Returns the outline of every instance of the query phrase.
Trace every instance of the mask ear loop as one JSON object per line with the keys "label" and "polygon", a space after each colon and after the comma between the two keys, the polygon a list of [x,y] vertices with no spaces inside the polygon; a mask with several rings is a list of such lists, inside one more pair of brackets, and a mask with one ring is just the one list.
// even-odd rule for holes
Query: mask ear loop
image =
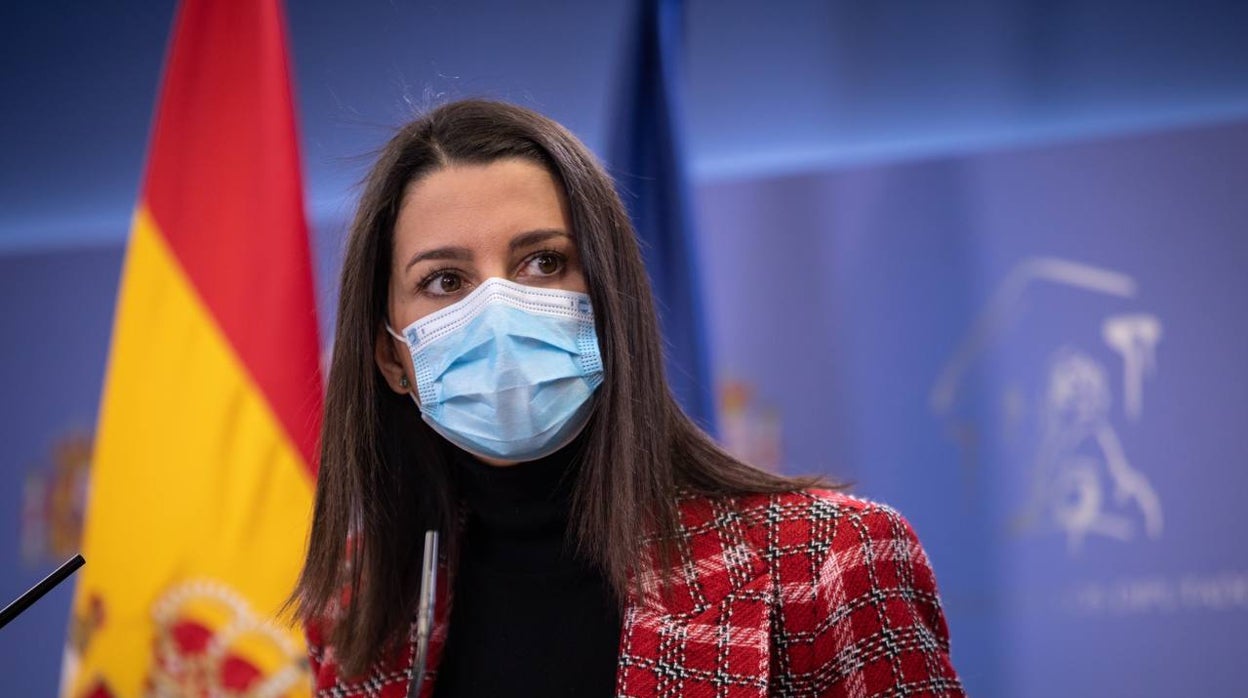
{"label": "mask ear loop", "polygon": [[[416,394],[412,389],[417,387],[414,380],[409,381],[405,374],[402,378],[402,387],[406,388],[409,396],[418,409],[420,409],[420,403]],[[396,332],[387,322],[385,325],[386,330],[392,337],[401,342],[406,346],[409,346],[406,338]]]}

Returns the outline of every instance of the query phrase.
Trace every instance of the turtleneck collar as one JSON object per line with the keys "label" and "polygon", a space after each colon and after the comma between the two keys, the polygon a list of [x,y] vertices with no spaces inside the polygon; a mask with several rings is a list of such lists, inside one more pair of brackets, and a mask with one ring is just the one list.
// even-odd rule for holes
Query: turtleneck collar
{"label": "turtleneck collar", "polygon": [[571,495],[580,470],[581,439],[549,457],[511,466],[491,466],[461,452],[452,464],[466,515],[457,567],[450,572],[453,586],[448,634],[434,691],[439,698],[515,694],[552,696],[611,695],[614,689],[622,621],[619,602],[598,567],[574,555],[566,543]]}
{"label": "turtleneck collar", "polygon": [[507,466],[489,465],[462,451],[457,451],[455,466],[459,492],[468,514],[467,544],[470,554],[498,572],[530,573],[549,570],[553,562],[557,567],[573,562],[571,554],[565,548],[572,494],[579,471],[583,438],[579,437],[556,453],[540,459]]}

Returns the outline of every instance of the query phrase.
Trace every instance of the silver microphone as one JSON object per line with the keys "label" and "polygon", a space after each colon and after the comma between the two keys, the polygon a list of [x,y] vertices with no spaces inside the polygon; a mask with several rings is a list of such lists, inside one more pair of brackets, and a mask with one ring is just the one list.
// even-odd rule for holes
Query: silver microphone
{"label": "silver microphone", "polygon": [[423,686],[436,598],[438,536],[437,530],[427,530],[425,534],[420,590],[416,624],[416,648],[413,660],[413,672],[408,691],[408,698],[419,698]]}

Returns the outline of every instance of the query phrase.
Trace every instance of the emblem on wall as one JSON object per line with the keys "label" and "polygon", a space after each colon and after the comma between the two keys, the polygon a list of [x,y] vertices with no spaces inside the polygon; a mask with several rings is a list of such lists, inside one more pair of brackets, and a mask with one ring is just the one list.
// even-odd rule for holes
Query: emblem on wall
{"label": "emblem on wall", "polygon": [[718,418],[721,441],[728,452],[748,463],[772,472],[780,472],[783,456],[782,425],[778,410],[760,403],[753,386],[741,380],[726,380],[719,393]]}
{"label": "emblem on wall", "polygon": [[992,363],[996,373],[983,385],[1004,386],[999,395],[988,395],[989,414],[976,417],[963,410],[973,373],[988,360],[995,346],[1026,323],[1036,295],[1056,287],[1075,292],[1088,303],[1098,298],[1132,302],[1138,289],[1135,280],[1120,272],[1056,258],[1031,258],[1011,269],[943,368],[931,392],[929,404],[963,452],[964,467],[973,473],[981,466],[986,421],[992,420],[996,451],[1007,454],[1008,465],[1028,470],[1026,494],[1011,520],[1012,530],[1021,533],[1060,532],[1070,552],[1077,553],[1091,536],[1123,541],[1160,537],[1164,526],[1162,501],[1145,471],[1123,445],[1122,431],[1133,428],[1144,413],[1146,384],[1157,368],[1156,350],[1164,335],[1162,320],[1148,311],[1106,312],[1095,327],[1059,321],[1042,342],[1040,361]]}
{"label": "emblem on wall", "polygon": [[93,438],[88,432],[70,431],[54,443],[46,461],[35,465],[28,471],[23,488],[20,530],[20,546],[23,563],[31,569],[38,569],[54,563],[58,564],[79,551],[83,524],[93,442]]}

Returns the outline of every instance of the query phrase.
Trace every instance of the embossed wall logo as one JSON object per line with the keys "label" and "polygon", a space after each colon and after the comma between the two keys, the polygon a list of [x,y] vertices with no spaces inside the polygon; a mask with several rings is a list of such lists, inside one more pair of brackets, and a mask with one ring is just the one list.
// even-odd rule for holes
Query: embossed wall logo
{"label": "embossed wall logo", "polygon": [[[978,471],[987,421],[995,428],[993,450],[1009,466],[1029,469],[1028,487],[1011,520],[1014,531],[1038,533],[1057,531],[1064,535],[1071,553],[1078,552],[1091,535],[1123,541],[1160,537],[1164,524],[1162,502],[1146,473],[1135,463],[1123,444],[1122,431],[1134,427],[1143,415],[1145,384],[1156,371],[1156,348],[1164,334],[1160,318],[1132,306],[1138,290],[1135,280],[1120,272],[1056,258],[1032,258],[1014,267],[1005,277],[941,371],[930,393],[930,407],[963,451],[963,463],[973,475]],[[1031,316],[1046,306],[1041,296],[1058,291],[1064,292],[1063,304],[1079,303],[1079,312],[1058,313],[1046,323]],[[987,385],[988,410],[975,410],[968,394]],[[977,371],[992,371],[992,376],[976,381]],[[1087,319],[1105,308],[1090,327]],[[1000,352],[1025,356],[1003,359]]]}

